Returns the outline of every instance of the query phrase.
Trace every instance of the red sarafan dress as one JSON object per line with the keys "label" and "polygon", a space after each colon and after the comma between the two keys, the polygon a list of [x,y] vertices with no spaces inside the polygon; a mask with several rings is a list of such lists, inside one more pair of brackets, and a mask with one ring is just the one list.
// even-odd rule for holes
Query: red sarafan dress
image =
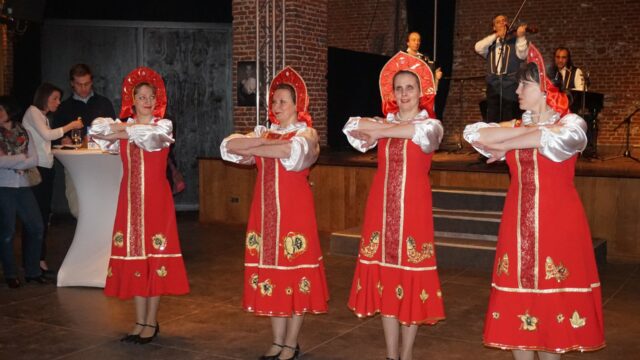
{"label": "red sarafan dress", "polygon": [[[153,125],[139,125],[127,129],[130,139],[123,139],[112,143],[96,140],[103,149],[119,151],[123,167],[123,176],[121,182],[112,240],[112,248],[105,288],[105,295],[127,299],[135,296],[150,297],[164,295],[181,295],[190,292],[180,247],[173,198],[166,176],[167,159],[171,137],[171,121],[164,119],[154,119]],[[92,132],[107,131],[110,119],[99,118],[92,124]]]}
{"label": "red sarafan dress", "polygon": [[[569,114],[559,120],[560,130],[554,131],[544,128],[541,138],[542,147],[534,149],[510,150],[505,157],[510,170],[511,182],[507,194],[499,232],[489,305],[485,320],[484,341],[486,346],[509,349],[536,350],[559,353],[575,350],[582,351],[596,350],[605,347],[600,284],[588,222],[580,199],[574,185],[574,174],[578,153],[586,146],[585,122],[575,114]],[[465,138],[479,128],[498,124],[475,124],[467,127]]]}
{"label": "red sarafan dress", "polygon": [[269,130],[260,125],[249,137],[261,136],[271,139],[292,140],[291,156],[286,159],[279,159],[259,157],[244,157],[226,152],[226,144],[228,140],[241,135],[233,135],[224,140],[220,147],[223,160],[245,164],[256,164],[258,171],[245,239],[245,269],[242,306],[246,311],[265,316],[287,316],[327,312],[328,292],[317,229],[313,197],[308,181],[309,168],[317,158],[317,154],[312,151],[318,142],[316,132],[301,121],[285,129],[273,124]]}
{"label": "red sarafan dress", "polygon": [[[422,111],[414,120],[416,134],[413,139],[384,138],[378,141],[378,166],[367,201],[358,258],[348,303],[349,308],[359,317],[371,316],[377,313],[396,318],[403,324],[433,324],[445,318],[442,295],[436,264],[432,207],[432,196],[429,177],[433,150],[437,149],[442,137],[442,127],[437,119],[429,119],[426,111]],[[360,151],[367,151],[360,142],[349,135],[349,131],[357,129],[359,118],[351,118],[345,126],[344,131],[352,145]],[[386,120],[397,123],[392,113]]]}

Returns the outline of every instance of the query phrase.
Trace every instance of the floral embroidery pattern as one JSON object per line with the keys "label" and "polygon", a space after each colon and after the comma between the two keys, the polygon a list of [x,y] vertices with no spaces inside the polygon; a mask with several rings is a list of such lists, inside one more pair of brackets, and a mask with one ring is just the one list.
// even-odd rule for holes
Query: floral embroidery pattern
{"label": "floral embroidery pattern", "polygon": [[285,290],[286,295],[292,295],[293,293],[293,291],[291,287],[287,287]]}
{"label": "floral embroidery pattern", "polygon": [[498,277],[502,274],[509,275],[509,259],[507,254],[505,253],[499,260],[496,272]]}
{"label": "floral embroidery pattern", "polygon": [[492,315],[493,319],[499,319],[500,315],[500,313],[498,312],[493,312]]}
{"label": "floral embroidery pattern", "polygon": [[437,290],[436,294],[438,298],[442,298],[442,294],[441,290]]}
{"label": "floral embroidery pattern", "polygon": [[407,245],[407,251],[408,261],[412,263],[419,263],[426,259],[431,258],[434,253],[434,248],[433,243],[426,243],[422,244],[422,248],[419,252],[416,248],[416,243],[413,237],[409,236],[406,241]]}
{"label": "floral embroidery pattern", "polygon": [[263,282],[258,284],[260,291],[263,296],[272,296],[275,285],[272,284],[270,279],[267,279]]}
{"label": "floral embroidery pattern", "polygon": [[578,312],[576,311],[575,310],[570,319],[570,322],[573,328],[576,329],[582,327],[586,325],[586,317],[581,318]]}
{"label": "floral embroidery pattern", "polygon": [[382,296],[383,288],[383,286],[380,281],[378,281],[377,286],[378,291],[380,296]]}
{"label": "floral embroidery pattern", "polygon": [[517,315],[523,323],[520,325],[520,329],[523,330],[529,331],[533,331],[537,330],[537,324],[538,320],[536,317],[529,315],[527,311],[525,314],[521,315]]}
{"label": "floral embroidery pattern", "polygon": [[307,247],[307,241],[305,237],[301,234],[297,234],[290,231],[284,239],[284,253],[288,260],[292,260],[306,251]]}
{"label": "floral embroidery pattern", "polygon": [[138,271],[137,270],[134,274],[134,276],[139,278],[141,277],[141,273]]}
{"label": "floral embroidery pattern", "polygon": [[396,296],[400,301],[403,297],[404,293],[403,289],[401,285],[398,285],[395,290]]}
{"label": "floral embroidery pattern", "polygon": [[568,268],[564,267],[562,263],[555,265],[551,257],[547,257],[546,260],[545,267],[546,273],[545,280],[554,279],[558,282],[565,280],[569,275]]}
{"label": "floral embroidery pattern", "polygon": [[310,281],[305,277],[302,277],[299,283],[299,291],[304,294],[306,294],[310,293],[311,287]]}
{"label": "floral embroidery pattern", "polygon": [[165,266],[162,266],[162,267],[156,270],[156,274],[157,273],[159,277],[166,277],[168,272],[167,271]]}
{"label": "floral embroidery pattern", "polygon": [[255,273],[253,273],[250,278],[250,284],[255,291],[258,287],[258,275]]}
{"label": "floral embroidery pattern", "polygon": [[115,247],[123,247],[124,243],[124,235],[122,232],[118,231],[113,235],[113,242]]}
{"label": "floral embroidery pattern", "polygon": [[563,314],[561,314],[561,313],[557,315],[556,319],[558,323],[562,323],[563,322],[565,318]]}
{"label": "floral embroidery pattern", "polygon": [[366,246],[364,246],[364,240],[361,246],[361,250],[360,251],[363,256],[371,258],[377,251],[379,246],[380,238],[380,232],[375,232],[371,233],[369,244]]}
{"label": "floral embroidery pattern", "polygon": [[426,300],[427,300],[429,296],[427,292],[423,289],[422,288],[422,292],[421,292],[419,297],[423,304]]}
{"label": "floral embroidery pattern", "polygon": [[260,245],[262,240],[260,236],[255,232],[248,232],[246,238],[246,247],[251,255],[257,255],[260,251]]}
{"label": "floral embroidery pattern", "polygon": [[166,236],[162,235],[164,234],[158,233],[160,234],[155,234],[152,238],[152,243],[154,248],[158,250],[165,250],[165,249],[167,245],[167,241]]}
{"label": "floral embroidery pattern", "polygon": [[112,277],[113,276],[112,271],[112,267],[109,267],[108,270],[107,276],[110,277]]}

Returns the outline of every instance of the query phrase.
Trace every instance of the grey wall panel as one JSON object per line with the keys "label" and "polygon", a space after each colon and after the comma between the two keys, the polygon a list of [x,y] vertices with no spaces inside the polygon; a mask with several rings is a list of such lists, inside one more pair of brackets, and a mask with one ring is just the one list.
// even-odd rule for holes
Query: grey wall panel
{"label": "grey wall panel", "polygon": [[[168,98],[167,115],[175,121],[177,130],[175,153],[179,168],[183,173],[187,186],[184,192],[176,196],[176,208],[192,208],[198,205],[198,177],[197,156],[219,156],[219,146],[223,138],[233,131],[231,85],[231,26],[227,24],[170,23],[114,21],[53,20],[44,24],[42,47],[42,80],[54,83],[65,91],[65,99],[70,93],[68,71],[71,65],[81,62],[89,64],[94,73],[94,90],[112,100],[117,114],[120,107],[120,88],[124,76],[137,66],[148,66],[159,72],[165,80]],[[67,209],[61,179],[58,179],[54,196],[54,211],[61,212]]]}

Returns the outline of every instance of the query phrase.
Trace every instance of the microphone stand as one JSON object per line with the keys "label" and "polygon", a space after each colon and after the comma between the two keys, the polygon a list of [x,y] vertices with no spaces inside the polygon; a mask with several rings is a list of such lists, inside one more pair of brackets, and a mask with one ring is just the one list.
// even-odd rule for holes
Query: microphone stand
{"label": "microphone stand", "polygon": [[624,154],[616,156],[605,160],[610,160],[619,158],[624,157],[629,158],[637,162],[640,162],[640,160],[632,155],[630,149],[630,135],[631,119],[636,113],[640,111],[640,107],[638,107],[629,115],[621,122],[618,125],[614,130],[614,132],[618,130],[623,124],[626,124],[625,149]]}

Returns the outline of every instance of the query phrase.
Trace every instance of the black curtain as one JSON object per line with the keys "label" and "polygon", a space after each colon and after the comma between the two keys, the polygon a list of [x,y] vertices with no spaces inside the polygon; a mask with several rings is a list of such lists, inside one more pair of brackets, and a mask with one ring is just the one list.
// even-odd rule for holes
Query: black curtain
{"label": "black curtain", "polygon": [[409,32],[418,31],[421,35],[421,43],[420,52],[426,54],[433,60],[434,26],[434,4],[437,1],[437,14],[436,67],[441,67],[443,73],[443,77],[440,82],[435,104],[436,117],[441,120],[450,87],[450,80],[445,79],[451,75],[453,60],[453,48],[455,17],[455,1],[447,0],[407,0],[406,3],[408,28]]}

